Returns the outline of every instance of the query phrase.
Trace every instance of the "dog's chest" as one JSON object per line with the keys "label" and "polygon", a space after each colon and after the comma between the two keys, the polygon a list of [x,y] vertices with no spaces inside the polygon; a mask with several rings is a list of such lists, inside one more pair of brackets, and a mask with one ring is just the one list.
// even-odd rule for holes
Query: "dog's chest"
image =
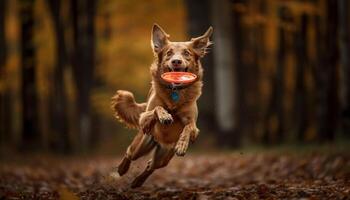
{"label": "dog's chest", "polygon": [[154,127],[153,132],[154,139],[158,142],[162,144],[175,144],[178,140],[181,133],[184,127],[183,123],[180,120],[180,119],[175,116],[173,116],[174,121],[173,122],[172,124],[168,125],[164,125],[158,122],[156,123]]}
{"label": "dog's chest", "polygon": [[173,113],[180,109],[180,107],[184,105],[187,100],[186,97],[186,93],[181,91],[171,91],[167,93],[165,100],[165,104],[166,108],[168,111]]}

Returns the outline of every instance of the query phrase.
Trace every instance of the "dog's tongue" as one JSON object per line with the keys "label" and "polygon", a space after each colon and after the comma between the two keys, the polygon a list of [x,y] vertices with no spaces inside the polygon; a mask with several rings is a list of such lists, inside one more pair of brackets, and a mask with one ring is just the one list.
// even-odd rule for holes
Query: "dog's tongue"
{"label": "dog's tongue", "polygon": [[195,74],[187,72],[167,72],[161,75],[162,79],[166,81],[167,82],[171,83],[175,83],[180,84],[178,83],[183,83],[185,84],[190,83],[196,80],[197,76]]}

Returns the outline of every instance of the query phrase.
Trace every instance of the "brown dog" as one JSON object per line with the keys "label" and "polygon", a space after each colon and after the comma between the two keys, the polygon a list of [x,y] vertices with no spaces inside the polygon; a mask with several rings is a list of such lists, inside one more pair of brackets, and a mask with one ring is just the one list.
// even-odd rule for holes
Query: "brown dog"
{"label": "brown dog", "polygon": [[[204,35],[186,42],[173,42],[169,41],[169,35],[164,32],[161,27],[155,24],[152,30],[151,42],[155,58],[150,70],[152,77],[152,86],[149,93],[147,103],[137,104],[134,99],[133,94],[127,91],[118,90],[112,100],[112,108],[114,109],[116,118],[130,127],[138,129],[137,134],[128,148],[125,156],[118,167],[118,172],[121,176],[127,172],[130,166],[131,161],[145,155],[155,148],[152,159],[148,163],[146,168],[132,183],[132,188],[141,186],[144,182],[153,172],[156,169],[166,166],[175,153],[179,156],[184,156],[188,147],[190,141],[194,141],[198,135],[199,131],[195,124],[198,116],[197,101],[201,94],[203,70],[201,65],[200,60],[207,52],[207,48],[211,45],[209,38],[212,34],[213,30],[211,26]],[[197,80],[192,84],[185,86],[177,86],[171,85],[163,81],[160,76],[164,73],[171,71],[187,71],[197,75]]]}

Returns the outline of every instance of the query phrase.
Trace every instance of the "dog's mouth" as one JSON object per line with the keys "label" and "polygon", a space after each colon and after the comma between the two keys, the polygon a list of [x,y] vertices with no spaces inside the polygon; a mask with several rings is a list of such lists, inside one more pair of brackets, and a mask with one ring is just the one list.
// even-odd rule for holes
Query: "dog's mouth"
{"label": "dog's mouth", "polygon": [[181,67],[183,66],[179,67],[168,66],[167,68],[167,72],[188,72],[188,67]]}

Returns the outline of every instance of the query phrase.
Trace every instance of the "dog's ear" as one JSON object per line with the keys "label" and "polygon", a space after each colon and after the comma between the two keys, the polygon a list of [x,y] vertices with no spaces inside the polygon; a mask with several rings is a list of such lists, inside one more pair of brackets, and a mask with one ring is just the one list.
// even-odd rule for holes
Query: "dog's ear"
{"label": "dog's ear", "polygon": [[159,25],[155,24],[154,24],[152,29],[151,44],[152,48],[154,52],[155,53],[159,53],[164,47],[164,46],[168,44],[169,40],[168,41],[169,36]]}
{"label": "dog's ear", "polygon": [[192,47],[196,54],[197,54],[201,57],[203,57],[207,52],[208,47],[213,43],[210,40],[210,38],[213,32],[213,28],[212,27],[208,27],[210,28],[201,36],[196,38],[193,38],[191,39]]}

